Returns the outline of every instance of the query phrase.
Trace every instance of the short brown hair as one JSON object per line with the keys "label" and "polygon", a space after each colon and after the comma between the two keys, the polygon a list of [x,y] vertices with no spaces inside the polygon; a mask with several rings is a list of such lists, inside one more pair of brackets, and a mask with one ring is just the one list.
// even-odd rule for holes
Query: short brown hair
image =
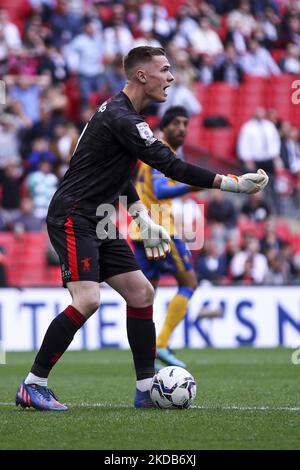
{"label": "short brown hair", "polygon": [[158,56],[162,55],[166,56],[165,50],[161,47],[144,46],[140,46],[130,50],[128,54],[124,58],[123,64],[126,77],[129,78],[131,74],[133,69],[137,64],[142,63],[147,63],[151,61],[154,56]]}

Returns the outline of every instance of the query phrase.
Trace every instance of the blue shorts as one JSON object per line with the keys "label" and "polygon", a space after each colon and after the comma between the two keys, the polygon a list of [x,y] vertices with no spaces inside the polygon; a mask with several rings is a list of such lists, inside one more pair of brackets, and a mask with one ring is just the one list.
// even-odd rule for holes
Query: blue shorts
{"label": "blue shorts", "polygon": [[191,254],[186,245],[181,239],[173,238],[172,236],[171,247],[171,251],[166,258],[158,260],[148,260],[146,256],[144,246],[142,242],[133,242],[136,259],[146,277],[149,279],[158,280],[161,274],[168,273],[174,274],[180,272],[184,272],[193,269]]}

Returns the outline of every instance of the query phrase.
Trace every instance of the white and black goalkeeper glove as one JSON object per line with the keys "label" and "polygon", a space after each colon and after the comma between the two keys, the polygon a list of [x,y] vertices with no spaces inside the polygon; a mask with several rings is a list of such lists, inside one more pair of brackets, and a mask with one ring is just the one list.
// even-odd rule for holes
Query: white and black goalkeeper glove
{"label": "white and black goalkeeper glove", "polygon": [[260,169],[255,173],[247,173],[243,175],[239,176],[233,175],[222,176],[222,181],[220,187],[221,190],[224,191],[242,193],[253,194],[263,190],[267,186],[269,179],[268,175],[266,174],[264,170]]}
{"label": "white and black goalkeeper glove", "polygon": [[144,245],[147,258],[151,260],[154,259],[164,258],[171,250],[170,242],[171,240],[169,235],[165,229],[161,226],[154,223],[147,213],[149,212],[145,209],[143,210],[134,212],[131,214],[133,219],[138,225],[140,229],[140,234]]}

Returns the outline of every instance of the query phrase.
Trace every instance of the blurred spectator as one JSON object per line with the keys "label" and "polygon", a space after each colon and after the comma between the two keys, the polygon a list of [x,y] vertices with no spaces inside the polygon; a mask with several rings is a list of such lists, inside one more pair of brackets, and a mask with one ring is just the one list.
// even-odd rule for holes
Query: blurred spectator
{"label": "blurred spectator", "polygon": [[248,50],[245,55],[241,58],[240,62],[241,66],[245,73],[256,76],[267,77],[273,75],[277,75],[281,73],[280,69],[266,48],[261,46],[258,41],[254,39],[249,40]]}
{"label": "blurred spectator", "polygon": [[192,47],[193,53],[200,55],[205,53],[206,54],[214,56],[221,53],[223,50],[223,45],[217,33],[211,28],[210,19],[206,17],[202,17],[199,21],[199,27],[189,35],[188,34],[188,39]]}
{"label": "blurred spectator", "polygon": [[281,123],[281,119],[279,118],[279,114],[277,109],[275,108],[268,108],[266,111],[266,119],[272,122],[278,130],[279,130]]}
{"label": "blurred spectator", "polygon": [[232,43],[234,47],[237,54],[242,56],[242,55],[246,53],[247,49],[247,41],[245,35],[243,34],[241,25],[238,20],[235,20],[230,26],[225,39],[225,44]]}
{"label": "blurred spectator", "polygon": [[264,284],[273,285],[283,285],[291,282],[293,278],[297,272],[291,265],[288,258],[284,254],[284,252],[279,252],[275,249],[269,249],[266,253],[267,258],[268,262],[268,270],[265,277]]}
{"label": "blurred spectator", "polygon": [[180,76],[180,83],[186,87],[193,91],[197,75],[197,71],[191,62],[189,55],[186,51],[182,50],[176,53],[175,57],[175,61],[173,73],[175,71],[176,75]]}
{"label": "blurred spectator", "polygon": [[7,225],[9,221],[7,217],[5,212],[0,203],[0,232],[7,231],[9,229]]}
{"label": "blurred spectator", "polygon": [[285,168],[289,170],[293,174],[297,174],[300,170],[300,153],[299,132],[297,128],[292,126],[288,121],[284,121],[281,126],[280,133],[281,131],[281,143],[280,156]]}
{"label": "blurred spectator", "polygon": [[20,51],[22,44],[20,34],[18,29],[16,25],[9,21],[9,15],[7,11],[3,9],[0,9],[0,37],[4,43],[4,47],[7,48],[7,52],[16,52]]}
{"label": "blurred spectator", "polygon": [[180,106],[184,107],[187,111],[189,115],[199,114],[202,110],[202,106],[194,94],[191,90],[181,83],[181,76],[175,73],[175,83],[167,90],[168,94],[168,98],[166,102],[159,106],[159,115],[162,116],[166,110],[170,107],[176,106]]}
{"label": "blurred spectator", "polygon": [[217,223],[224,224],[227,229],[235,227],[237,219],[237,211],[234,204],[230,199],[225,197],[221,191],[212,191],[210,195],[210,199],[208,203],[207,212],[206,217],[209,223]]}
{"label": "blurred spectator", "polygon": [[9,92],[9,97],[13,100],[20,102],[24,114],[34,123],[38,121],[40,117],[40,98],[44,89],[50,85],[51,78],[47,76],[29,76],[25,75],[15,76],[10,75],[5,77],[7,85],[10,87]]}
{"label": "blurred spectator", "polygon": [[265,34],[265,37],[268,42],[270,46],[275,45],[279,39],[280,33],[280,16],[276,13],[272,7],[267,7],[269,8],[266,8],[262,16],[260,23],[262,27]]}
{"label": "blurred spectator", "polygon": [[279,65],[282,71],[287,73],[294,74],[300,74],[300,49],[294,44],[291,43],[287,45],[286,50],[286,55],[280,60]]}
{"label": "blurred spectator", "polygon": [[18,214],[23,189],[22,185],[23,181],[23,177],[22,170],[17,164],[9,163],[0,174],[0,202],[5,214],[6,222],[9,226],[13,223],[13,221]]}
{"label": "blurred spectator", "polygon": [[57,7],[51,17],[51,27],[53,34],[53,38],[55,45],[59,48],[69,43],[74,37],[80,33],[82,26],[82,15],[72,12],[70,6],[70,2],[67,0],[57,0]]}
{"label": "blurred spectator", "polygon": [[238,238],[235,236],[230,236],[227,241],[224,252],[225,259],[226,265],[226,269],[227,275],[229,275],[231,262],[233,258],[240,250],[240,244]]}
{"label": "blurred spectator", "polygon": [[45,50],[41,59],[38,69],[38,74],[48,74],[51,76],[51,80],[53,84],[61,83],[66,80],[69,76],[68,68],[67,63],[64,57],[55,46],[53,41],[50,37],[45,40]]}
{"label": "blurred spectator", "polygon": [[114,61],[106,68],[105,75],[105,79],[110,94],[113,95],[119,92],[125,85],[126,81],[123,69],[123,61],[121,55],[116,55]]}
{"label": "blurred spectator", "polygon": [[104,82],[104,72],[103,57],[104,53],[103,38],[97,30],[92,18],[86,18],[84,25],[84,32],[76,37],[65,49],[65,54],[67,58],[70,69],[77,72],[81,97],[81,103],[82,105],[87,103],[91,93],[99,91]]}
{"label": "blurred spectator", "polygon": [[86,124],[90,119],[94,113],[95,111],[95,110],[92,106],[88,105],[87,104],[80,112],[79,121],[77,125],[79,135],[81,134]]}
{"label": "blurred spectator", "polygon": [[50,151],[49,146],[49,139],[45,137],[41,136],[34,139],[32,145],[32,152],[28,156],[25,163],[27,167],[30,172],[37,171],[40,163],[43,160],[47,160],[52,166],[56,161],[57,159],[55,155]]}
{"label": "blurred spectator", "polygon": [[72,155],[75,149],[78,139],[79,135],[77,129],[73,124],[69,123],[65,120],[57,123],[54,128],[54,132],[53,138],[50,149],[58,160],[59,165],[58,172],[57,176],[62,177],[69,167],[69,163]]}
{"label": "blurred spectator", "polygon": [[299,15],[291,16],[289,20],[289,25],[287,34],[286,39],[287,42],[290,42],[296,45],[298,49],[299,52],[300,50],[300,22],[299,11],[298,14]]}
{"label": "blurred spectator", "polygon": [[31,199],[26,197],[21,200],[20,211],[19,215],[15,219],[13,228],[16,233],[20,234],[26,232],[39,232],[43,229],[44,221],[37,217],[33,213],[33,203]]}
{"label": "blurred spectator", "polygon": [[214,57],[208,54],[202,54],[202,55],[199,59],[199,64],[197,70],[197,77],[199,81],[200,81],[205,85],[207,85],[211,84],[214,80]]}
{"label": "blurred spectator", "polygon": [[21,159],[19,149],[19,141],[18,136],[19,128],[16,124],[13,115],[6,113],[0,113],[0,171],[10,163],[19,163]]}
{"label": "blurred spectator", "polygon": [[264,279],[264,285],[281,285],[287,283],[287,277],[286,266],[284,266],[282,258],[278,254],[277,250],[271,249],[266,252],[268,264],[268,270]]}
{"label": "blurred spectator", "polygon": [[280,34],[280,16],[275,12],[273,8],[269,6],[265,9],[259,22],[260,25],[264,34],[264,43],[266,46],[268,48],[276,46],[279,40]]}
{"label": "blurred spectator", "polygon": [[207,280],[215,283],[219,283],[223,282],[226,276],[226,261],[224,255],[220,255],[218,251],[216,246],[212,240],[206,240],[202,251],[199,255],[196,261],[195,269],[199,283],[203,280]]}
{"label": "blurred spectator", "polygon": [[5,268],[6,258],[4,249],[0,244],[0,288],[7,287],[8,284],[7,281],[6,269]]}
{"label": "blurred spectator", "polygon": [[241,213],[251,220],[258,222],[261,222],[267,220],[271,213],[271,208],[269,204],[265,200],[263,191],[258,193],[250,195],[244,203],[241,208]]}
{"label": "blurred spectator", "polygon": [[112,8],[112,25],[105,28],[103,33],[104,49],[104,54],[106,63],[112,63],[115,59],[116,55],[126,55],[133,46],[134,48],[134,39],[131,32],[129,28],[125,22],[125,12],[123,4],[114,4]]}
{"label": "blurred spectator", "polygon": [[266,113],[264,108],[257,108],[254,117],[248,121],[242,126],[238,139],[237,147],[238,155],[247,170],[251,171],[255,171],[259,168],[264,169],[269,175],[274,173],[275,164],[279,164],[280,146],[280,135],[274,124],[265,118]]}
{"label": "blurred spectator", "polygon": [[283,245],[283,240],[282,240],[277,236],[276,229],[276,224],[273,220],[269,220],[266,225],[265,229],[265,233],[260,243],[262,253],[266,253],[270,249],[274,250],[278,253]]}
{"label": "blurred spectator", "polygon": [[191,10],[191,4],[180,4],[177,10],[176,19],[177,23],[173,32],[172,41],[174,41],[178,48],[187,48],[189,44],[187,37],[192,34],[196,30],[198,29],[198,24],[196,20],[196,17]]}
{"label": "blurred spectator", "polygon": [[154,32],[150,26],[151,25],[144,25],[140,28],[141,32],[141,36],[137,38],[134,42],[133,47],[147,46],[156,47],[162,47],[161,43],[155,38],[155,36]]}
{"label": "blurred spectator", "polygon": [[168,12],[165,6],[161,5],[159,0],[152,0],[151,2],[147,2],[140,6],[140,11],[141,13],[140,26],[142,30],[146,29],[148,30],[152,30],[156,39],[164,45],[171,35],[173,25],[172,19],[168,17]]}
{"label": "blurred spectator", "polygon": [[253,237],[249,237],[245,242],[245,248],[234,256],[231,262],[230,269],[232,277],[234,281],[243,281],[252,284],[262,284],[264,280],[268,270],[268,266],[266,256],[259,252],[259,241]]}
{"label": "blurred spectator", "polygon": [[227,18],[227,24],[230,30],[231,29],[238,24],[241,32],[247,39],[251,34],[256,26],[256,21],[251,12],[251,6],[250,1],[246,0],[240,0],[238,8],[230,12]]}
{"label": "blurred spectator", "polygon": [[163,19],[167,21],[168,19],[168,12],[165,6],[161,4],[162,2],[159,0],[150,0],[152,1],[147,1],[141,5],[140,9],[141,15],[141,19],[147,19],[149,20],[154,18]]}
{"label": "blurred spectator", "polygon": [[[48,32],[43,25],[41,16],[35,12],[30,19],[25,27],[25,33],[23,39],[22,58],[27,58],[27,73],[30,71],[33,76],[36,72],[36,60],[44,54],[45,50],[44,38]],[[36,59],[34,60],[30,63],[30,59]],[[30,70],[30,64],[32,67],[32,70]]]}
{"label": "blurred spectator", "polygon": [[237,54],[234,47],[232,43],[228,43],[226,46],[225,51],[215,69],[214,74],[214,80],[219,81],[225,81],[234,86],[239,85],[243,80],[243,76],[244,74],[242,68],[239,63]]}
{"label": "blurred spectator", "polygon": [[29,174],[26,180],[28,191],[33,202],[33,214],[37,217],[41,219],[45,220],[47,213],[49,204],[53,195],[57,188],[58,182],[58,178],[52,173],[52,169],[50,161],[45,160],[40,160],[38,170]]}

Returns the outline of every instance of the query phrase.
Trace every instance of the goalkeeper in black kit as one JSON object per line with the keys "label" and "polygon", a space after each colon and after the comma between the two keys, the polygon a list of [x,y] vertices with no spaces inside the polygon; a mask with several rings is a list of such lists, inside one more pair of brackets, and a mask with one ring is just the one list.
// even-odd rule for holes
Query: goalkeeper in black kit
{"label": "goalkeeper in black kit", "polygon": [[156,352],[156,338],[153,318],[154,289],[140,269],[126,241],[120,236],[110,237],[96,229],[103,212],[100,208],[116,204],[121,195],[127,196],[128,210],[139,227],[147,256],[153,259],[166,256],[170,249],[170,237],[163,227],[154,223],[139,198],[131,181],[137,158],[174,180],[201,188],[219,188],[224,191],[254,193],[263,189],[268,184],[268,177],[262,170],[238,177],[220,175],[182,161],[165,145],[154,137],[152,131],[139,113],[151,102],[163,103],[167,98],[167,89],[174,81],[164,49],[144,46],[132,49],[124,59],[124,68],[127,79],[124,89],[99,107],[82,132],[66,173],[50,204],[47,220],[49,237],[60,258],[63,284],[71,293],[72,303],[51,322],[31,369],[17,391],[16,404],[41,410],[67,411],[68,407],[60,402],[48,385],[48,377],[53,367],[69,346],[75,334],[100,305],[100,294],[99,283],[104,281],[121,294],[127,304],[127,334],[137,378],[134,405],[137,409],[153,407],[149,391],[151,380],[154,374],[154,363]]}

